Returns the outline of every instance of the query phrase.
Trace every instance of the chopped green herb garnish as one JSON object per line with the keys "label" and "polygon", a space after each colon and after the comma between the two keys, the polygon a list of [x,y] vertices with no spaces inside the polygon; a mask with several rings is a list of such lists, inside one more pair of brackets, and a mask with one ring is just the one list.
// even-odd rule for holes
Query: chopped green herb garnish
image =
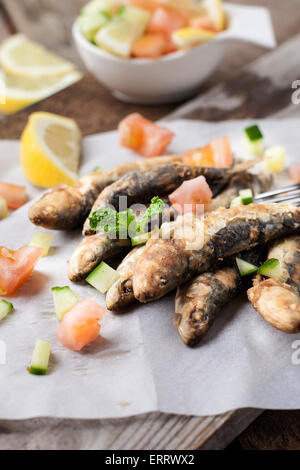
{"label": "chopped green herb garnish", "polygon": [[127,233],[129,226],[135,219],[134,213],[131,209],[127,209],[127,211],[119,212],[112,208],[103,207],[93,212],[92,216],[89,218],[90,228],[95,231],[100,231],[120,233]]}
{"label": "chopped green herb garnish", "polygon": [[153,216],[161,214],[163,210],[164,206],[164,202],[157,196],[152,198],[151,203],[144,214],[141,219],[137,224],[136,231],[138,233],[143,232],[146,225],[149,219],[151,219]]}

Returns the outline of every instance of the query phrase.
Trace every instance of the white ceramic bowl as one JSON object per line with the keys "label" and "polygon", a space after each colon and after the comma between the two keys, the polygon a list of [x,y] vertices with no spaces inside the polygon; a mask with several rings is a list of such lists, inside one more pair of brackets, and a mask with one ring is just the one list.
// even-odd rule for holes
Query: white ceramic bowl
{"label": "white ceramic bowl", "polygon": [[159,104],[177,101],[187,98],[194,94],[202,83],[209,77],[221,61],[229,40],[237,39],[255,43],[270,48],[276,45],[272,24],[268,10],[264,8],[233,5],[226,3],[224,7],[228,21],[228,28],[217,36],[214,40],[185,51],[179,51],[165,56],[159,59],[123,59],[110,54],[87,41],[80,31],[77,21],[73,24],[73,36],[80,55],[89,71],[117,97],[125,101],[138,104]]}

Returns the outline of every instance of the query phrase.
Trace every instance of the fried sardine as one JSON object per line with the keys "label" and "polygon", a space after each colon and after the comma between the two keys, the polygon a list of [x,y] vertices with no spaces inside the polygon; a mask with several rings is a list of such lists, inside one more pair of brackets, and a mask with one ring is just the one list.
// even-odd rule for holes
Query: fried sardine
{"label": "fried sardine", "polygon": [[140,302],[148,302],[158,299],[178,286],[189,280],[196,275],[208,271],[221,260],[256,246],[265,244],[272,240],[299,232],[300,228],[300,208],[290,204],[252,204],[245,206],[240,206],[228,209],[220,209],[213,212],[203,219],[197,219],[189,214],[177,218],[175,222],[162,227],[162,231],[167,235],[168,239],[149,240],[142,256],[138,259],[133,279],[134,295]]}
{"label": "fried sardine", "polygon": [[36,225],[41,226],[47,229],[60,230],[70,230],[81,227],[86,219],[94,203],[98,196],[104,188],[121,178],[125,174],[137,170],[142,173],[163,164],[181,161],[180,156],[166,156],[140,160],[136,162],[129,162],[118,166],[110,170],[99,170],[84,176],[79,179],[77,184],[73,187],[66,185],[62,185],[52,189],[44,194],[29,210],[29,219]]}
{"label": "fried sardine", "polygon": [[300,235],[281,240],[273,244],[268,254],[268,259],[275,258],[279,260],[282,272],[282,276],[280,280],[276,280],[271,278],[265,279],[258,275],[254,281],[254,286],[248,290],[248,297],[253,306],[262,317],[275,328],[288,333],[296,333],[300,332]]}

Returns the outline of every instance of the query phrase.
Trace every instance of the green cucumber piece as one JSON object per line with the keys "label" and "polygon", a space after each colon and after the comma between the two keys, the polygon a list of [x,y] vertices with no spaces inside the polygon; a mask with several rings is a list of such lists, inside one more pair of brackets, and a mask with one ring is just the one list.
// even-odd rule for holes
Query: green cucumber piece
{"label": "green cucumber piece", "polygon": [[263,135],[258,125],[254,125],[249,127],[244,130],[245,134],[249,140],[251,142],[255,142],[259,140],[263,139]]}
{"label": "green cucumber piece", "polygon": [[145,31],[149,23],[151,18],[151,14],[147,11],[143,9],[131,6],[123,6],[119,9],[118,16],[123,20],[127,22],[132,23],[139,25],[140,25],[141,29],[141,33],[142,35]]}
{"label": "green cucumber piece", "polygon": [[12,303],[8,302],[4,300],[1,300],[0,303],[0,320],[3,320],[13,309],[14,308]]}
{"label": "green cucumber piece", "polygon": [[242,201],[240,196],[238,196],[234,198],[231,202],[231,203],[230,207],[235,207],[241,205],[242,205]]}
{"label": "green cucumber piece", "polygon": [[258,274],[275,279],[276,280],[280,280],[282,277],[282,268],[278,259],[272,258],[268,260],[257,270]]}
{"label": "green cucumber piece", "polygon": [[120,275],[118,272],[102,261],[86,279],[87,282],[103,294],[105,294],[112,285],[119,279]]}
{"label": "green cucumber piece", "polygon": [[252,190],[250,189],[243,189],[245,190],[240,190],[239,194],[241,201],[243,205],[247,205],[253,203],[254,200]]}
{"label": "green cucumber piece", "polygon": [[115,12],[118,7],[117,7],[115,2],[111,0],[92,0],[83,7],[80,12],[80,16],[89,16],[94,15],[100,12],[106,12],[110,15],[114,14]]}
{"label": "green cucumber piece", "polygon": [[236,260],[237,265],[241,276],[245,276],[253,274],[257,272],[258,268],[258,267],[252,264],[237,257]]}
{"label": "green cucumber piece", "polygon": [[51,346],[48,342],[41,340],[37,340],[35,346],[32,357],[31,362],[29,369],[29,372],[34,375],[45,375],[47,371],[50,355],[51,350]]}
{"label": "green cucumber piece", "polygon": [[96,35],[100,29],[108,23],[111,19],[110,15],[104,11],[100,11],[100,12],[93,14],[80,16],[78,21],[79,23],[80,30],[82,34],[88,41],[93,42]]}
{"label": "green cucumber piece", "polygon": [[55,287],[51,289],[52,291],[55,310],[58,321],[61,321],[64,316],[68,311],[72,309],[74,305],[78,303],[78,297],[75,292],[71,290],[69,286],[63,287]]}
{"label": "green cucumber piece", "polygon": [[264,147],[264,139],[263,135],[261,131],[257,125],[253,125],[245,129],[244,132],[245,137],[244,144],[246,152],[253,155],[258,155],[262,154]]}
{"label": "green cucumber piece", "polygon": [[131,241],[132,246],[136,246],[141,245],[146,243],[151,236],[152,232],[146,232],[148,233],[143,233],[132,238]]}

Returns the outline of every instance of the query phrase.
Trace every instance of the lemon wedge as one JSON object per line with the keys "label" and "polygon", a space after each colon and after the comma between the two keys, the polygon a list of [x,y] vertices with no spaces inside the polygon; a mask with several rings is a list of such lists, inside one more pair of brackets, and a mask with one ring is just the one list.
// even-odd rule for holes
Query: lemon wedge
{"label": "lemon wedge", "polygon": [[2,71],[0,74],[0,82],[4,85],[0,92],[0,112],[4,114],[10,114],[14,113],[59,91],[80,80],[82,76],[79,72],[75,71],[69,73],[63,76],[55,77],[22,77],[9,74]]}
{"label": "lemon wedge", "polygon": [[208,14],[210,16],[214,23],[217,30],[217,31],[221,31],[225,29],[226,20],[225,15],[223,8],[223,5],[222,0],[204,0],[203,6],[205,7]]}
{"label": "lemon wedge", "polygon": [[139,24],[121,20],[121,18],[112,22],[100,30],[95,37],[95,43],[100,47],[115,55],[119,56],[123,58],[129,58],[130,56],[132,43],[141,36],[143,32],[141,27]]}
{"label": "lemon wedge", "polygon": [[38,44],[30,40],[24,34],[16,34],[4,41],[0,49],[0,63],[3,69],[7,72],[16,75],[31,77],[38,76],[55,76],[62,75],[74,70],[74,65],[57,56]]}
{"label": "lemon wedge", "polygon": [[49,188],[62,183],[66,183],[72,185],[76,182],[80,158],[81,142],[81,134],[79,128],[74,120],[49,113],[41,112],[36,112],[31,115],[21,137],[21,163],[25,176],[31,183],[45,188]]}
{"label": "lemon wedge", "polygon": [[188,27],[187,28],[183,28],[179,30],[174,31],[172,34],[172,39],[176,46],[180,48],[188,47],[208,41],[214,39],[216,33],[204,29]]}

